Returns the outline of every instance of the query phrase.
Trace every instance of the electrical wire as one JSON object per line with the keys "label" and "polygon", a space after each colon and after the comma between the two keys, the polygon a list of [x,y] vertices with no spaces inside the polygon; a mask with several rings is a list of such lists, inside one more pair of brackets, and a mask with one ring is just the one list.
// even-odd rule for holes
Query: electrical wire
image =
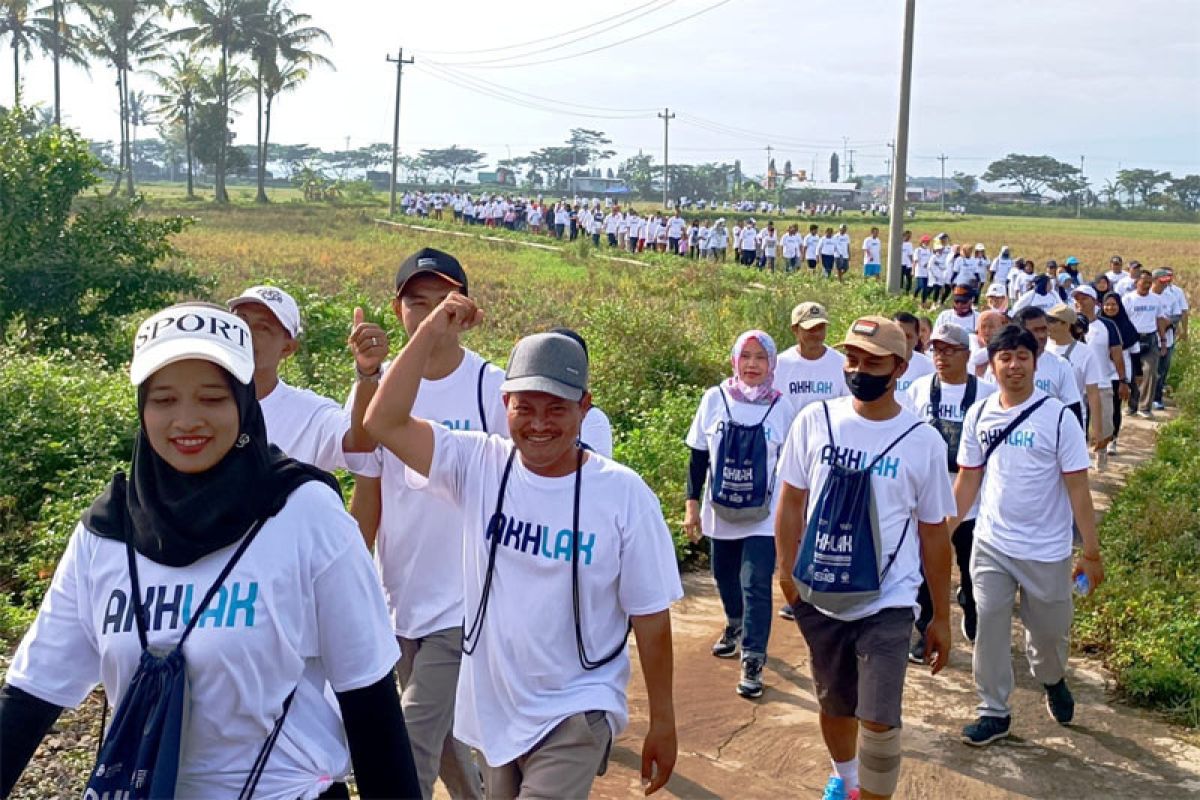
{"label": "electrical wire", "polygon": [[582,36],[535,50],[480,61],[460,62],[451,62],[448,66],[464,65],[476,67],[485,66],[547,53],[588,39],[626,25],[657,11],[662,10],[677,0],[656,0],[650,6],[657,6],[648,8],[628,18],[620,20],[606,27],[596,30],[592,30]]}
{"label": "electrical wire", "polygon": [[446,73],[440,73],[436,68],[426,64],[414,64],[411,68],[437,79],[490,98],[533,110],[570,116],[600,119],[641,119],[648,118],[650,114],[638,113],[597,113],[548,105],[488,88]]}
{"label": "electrical wire", "polygon": [[593,26],[605,23],[626,15],[657,4],[663,0],[651,0],[651,1],[635,7],[563,32],[520,43],[502,46],[459,51],[427,50],[420,51],[427,54],[438,55],[460,56],[489,53],[512,49],[516,49],[548,41],[589,29]]}
{"label": "electrical wire", "polygon": [[440,72],[477,85],[484,85],[509,94],[517,95],[557,105],[571,106],[595,113],[605,113],[639,115],[646,115],[655,113],[660,109],[647,107],[628,109],[586,105],[538,95],[461,72],[447,65],[427,60],[426,64],[434,67]]}
{"label": "electrical wire", "polygon": [[[731,0],[717,0],[719,1],[673,21],[627,38],[586,50],[551,58],[513,64],[486,64],[488,69],[498,69],[521,68],[559,62],[592,54],[606,50],[641,39],[666,29],[685,22],[712,11],[733,1]],[[483,66],[486,62],[464,63],[455,63],[456,67],[472,67]]]}

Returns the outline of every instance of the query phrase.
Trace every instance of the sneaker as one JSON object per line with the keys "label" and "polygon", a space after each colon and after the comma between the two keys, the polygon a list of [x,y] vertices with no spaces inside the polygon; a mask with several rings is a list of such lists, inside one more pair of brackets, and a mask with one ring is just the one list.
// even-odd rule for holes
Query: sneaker
{"label": "sneaker", "polygon": [[778,615],[779,617],[789,621],[795,621],[795,616],[793,607],[789,604],[785,604],[778,610]]}
{"label": "sneaker", "polygon": [[1166,408],[1164,402],[1153,402],[1153,410],[1158,411],[1164,411]]}
{"label": "sneaker", "polygon": [[764,658],[756,656],[743,658],[741,677],[736,689],[737,693],[743,698],[756,698],[761,697],[763,693],[762,673]]}
{"label": "sneaker", "polygon": [[1107,448],[1107,455],[1112,456],[1118,455],[1118,448],[1116,439],[1114,438],[1109,444]]}
{"label": "sneaker", "polygon": [[859,789],[855,789],[847,791],[844,781],[840,776],[834,775],[829,778],[821,800],[858,800],[860,794]]}
{"label": "sneaker", "polygon": [[977,610],[972,605],[968,607],[966,595],[964,588],[960,585],[956,592],[956,601],[962,610],[963,614],[960,625],[963,635],[972,645],[975,641],[977,629]]}
{"label": "sneaker", "polygon": [[711,651],[713,655],[719,658],[731,658],[736,655],[740,642],[742,632],[741,627],[727,626],[722,636],[712,647]]}
{"label": "sneaker", "polygon": [[915,639],[910,648],[908,655],[908,660],[915,664],[924,664],[926,647],[924,634],[918,631]]}
{"label": "sneaker", "polygon": [[1057,683],[1045,686],[1046,696],[1046,706],[1053,719],[1061,725],[1069,725],[1073,719],[1075,703],[1072,695],[1066,683],[1065,677]]}
{"label": "sneaker", "polygon": [[982,747],[1000,739],[1008,737],[1010,732],[1011,717],[994,717],[984,716],[979,718],[974,722],[964,727],[962,734],[962,741],[970,746]]}
{"label": "sneaker", "polygon": [[1148,420],[1153,420],[1154,416],[1151,411],[1147,410],[1148,411],[1139,411],[1138,416]]}

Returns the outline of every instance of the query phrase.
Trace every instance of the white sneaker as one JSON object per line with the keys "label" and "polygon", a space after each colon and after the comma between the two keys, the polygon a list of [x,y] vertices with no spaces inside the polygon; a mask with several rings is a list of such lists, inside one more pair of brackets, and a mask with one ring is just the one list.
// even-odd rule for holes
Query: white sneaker
{"label": "white sneaker", "polygon": [[1117,442],[1114,438],[1107,447],[1107,455],[1114,456],[1118,454]]}

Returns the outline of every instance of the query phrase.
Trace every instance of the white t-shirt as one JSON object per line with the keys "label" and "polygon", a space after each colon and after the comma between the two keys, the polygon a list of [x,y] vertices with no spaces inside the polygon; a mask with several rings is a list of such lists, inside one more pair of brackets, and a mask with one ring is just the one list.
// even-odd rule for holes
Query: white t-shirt
{"label": "white t-shirt", "polygon": [[[1165,287],[1160,295],[1163,299],[1164,305],[1164,314],[1169,318],[1181,317],[1183,313],[1190,310],[1186,295],[1180,287],[1172,284]],[[1167,331],[1167,347],[1172,346],[1175,342],[1175,328],[1173,327]]]}
{"label": "white t-shirt", "polygon": [[[934,375],[926,375],[916,380],[898,400],[907,408],[921,418],[931,422],[934,418],[931,403],[931,392]],[[962,422],[966,415],[962,408],[967,384],[941,384],[942,397],[939,406],[939,417],[945,421]],[[976,387],[975,400],[967,410],[997,391],[995,385],[976,379]],[[970,520],[976,517],[978,509],[978,498],[962,520]],[[957,473],[947,471],[952,484]]]}
{"label": "white t-shirt", "polygon": [[846,359],[841,353],[827,346],[822,356],[815,360],[805,359],[800,353],[798,346],[793,346],[779,355],[776,366],[774,384],[789,397],[797,413],[813,401],[850,395],[845,382],[843,368]]}
{"label": "white t-shirt", "polygon": [[748,226],[740,230],[739,239],[739,248],[745,250],[755,250],[757,242],[757,231],[752,227]]}
{"label": "white t-shirt", "polygon": [[1011,258],[997,257],[991,262],[991,268],[993,275],[992,279],[994,283],[1006,284],[1014,263]]}
{"label": "white t-shirt", "polygon": [[840,233],[833,236],[837,249],[837,256],[845,259],[849,259],[850,237],[847,233]]}
{"label": "white t-shirt", "polygon": [[[768,413],[768,406],[737,401],[719,387],[710,387],[703,396],[686,437],[687,445],[692,449],[708,451],[710,458],[709,480],[718,467],[714,462],[723,437],[728,418],[741,425],[756,425],[762,423],[767,446],[767,469],[770,476],[771,514],[763,520],[756,522],[730,522],[718,517],[713,510],[711,502],[712,485],[707,485],[702,495],[701,520],[704,534],[714,539],[741,539],[751,536],[774,536],[774,501],[779,454],[796,413],[792,404],[786,395],[780,397]],[[728,405],[728,415],[720,395],[723,391]]]}
{"label": "white t-shirt", "polygon": [[895,392],[898,400],[900,395],[907,391],[914,381],[922,376],[932,374],[936,371],[931,358],[923,353],[913,351],[905,371],[896,382]]}
{"label": "white t-shirt", "polygon": [[328,471],[339,469],[350,469],[343,448],[343,440],[350,427],[350,414],[336,403],[309,390],[290,386],[281,379],[270,393],[259,401],[267,428],[268,440],[290,457]]}
{"label": "white t-shirt", "polygon": [[1101,387],[1108,386],[1114,381],[1119,380],[1119,374],[1110,354],[1111,347],[1115,346],[1120,347],[1119,335],[1113,333],[1111,341],[1109,329],[1106,324],[1098,317],[1089,324],[1086,336],[1086,343],[1102,375]]}
{"label": "white t-shirt", "polygon": [[909,241],[903,241],[901,247],[901,262],[902,266],[907,267],[911,269],[913,265],[914,245]]}
{"label": "white t-shirt", "polygon": [[778,239],[776,232],[770,229],[764,229],[761,234],[761,239],[764,256],[769,257],[775,257]]}
{"label": "white t-shirt", "polygon": [[954,309],[946,309],[940,312],[934,323],[935,329],[945,324],[956,324],[972,334],[976,332],[979,314],[973,307],[968,314],[960,316]]}
{"label": "white t-shirt", "polygon": [[[1038,356],[1035,374],[1035,388],[1048,394],[1068,406],[1082,401],[1071,365],[1064,359],[1052,351],[1046,350]],[[995,384],[995,378],[984,348],[984,361],[987,365],[983,379]]]}
{"label": "white t-shirt", "polygon": [[1106,274],[1109,281],[1110,287],[1116,288],[1123,279],[1127,278],[1129,274],[1123,270],[1118,272],[1110,270]]}
{"label": "white t-shirt", "polygon": [[[1086,387],[1093,385],[1099,387],[1110,388],[1110,383],[1104,378],[1100,365],[1096,363],[1091,349],[1084,342],[1076,342],[1074,348],[1070,345],[1060,345],[1050,340],[1046,346],[1047,351],[1055,354],[1066,360],[1071,367],[1076,380],[1078,390],[1086,410]],[[1106,361],[1111,365],[1111,360],[1106,357]]]}
{"label": "white t-shirt", "polygon": [[1026,307],[1031,306],[1047,311],[1063,302],[1057,293],[1052,289],[1043,294],[1039,294],[1032,288],[1020,295],[1009,312],[1010,318]]}
{"label": "white t-shirt", "polygon": [[808,233],[804,238],[804,251],[806,260],[814,261],[818,260],[818,255],[821,239],[821,237],[812,233]]}
{"label": "white t-shirt", "polygon": [[[487,616],[473,641],[474,653],[463,657],[457,692],[454,733],[459,740],[480,750],[489,766],[501,766],[528,752],[563,719],[592,709],[606,712],[615,738],[627,725],[626,689],[630,673],[628,650],[598,670],[584,670],[580,663],[572,605],[572,517],[575,474],[551,479],[528,471],[518,455],[514,460],[503,506],[504,534],[497,552]],[[628,616],[660,613],[683,596],[672,541],[655,494],[631,469],[591,452],[582,468],[579,582],[581,627],[588,656],[595,660],[611,652],[625,638]],[[495,508],[500,482],[513,445],[507,438],[436,428],[433,460],[427,483],[410,470],[408,480],[442,496],[464,511],[463,569],[468,631],[477,617],[490,549],[486,532]]]}
{"label": "white t-shirt", "polygon": [[613,452],[613,434],[610,420],[604,412],[596,406],[591,406],[582,421],[579,439],[590,448],[611,460]]}
{"label": "white t-shirt", "polygon": [[[872,493],[878,517],[884,563],[896,552],[896,558],[881,584],[879,596],[835,617],[847,621],[865,618],[887,608],[917,608],[916,597],[921,581],[918,523],[938,524],[955,513],[951,485],[947,476],[945,443],[929,425],[921,424],[888,452],[872,470]],[[839,463],[850,468],[865,468],[880,452],[920,419],[904,407],[897,416],[885,421],[865,420],[854,411],[850,397],[826,402],[835,441],[830,442],[822,403],[814,403],[799,413],[789,433],[780,461],[779,478],[796,488],[810,491],[807,513],[811,514],[830,471],[828,460],[835,448]]]}
{"label": "white t-shirt", "polygon": [[1114,284],[1111,284],[1112,291],[1123,297],[1127,293],[1134,291],[1136,282],[1130,274],[1127,273]]}
{"label": "white t-shirt", "polygon": [[919,278],[923,277],[928,279],[930,276],[929,264],[933,254],[929,247],[922,246],[917,248],[915,252],[916,258],[916,265],[914,275]]}
{"label": "white t-shirt", "polygon": [[819,245],[819,253],[823,256],[836,256],[838,251],[838,244],[834,237],[830,236],[821,238]]}
{"label": "white t-shirt", "polygon": [[880,264],[881,240],[877,237],[866,237],[863,242],[862,247],[864,258],[864,263],[869,264]]}
{"label": "white t-shirt", "polygon": [[798,258],[803,243],[803,239],[799,234],[787,233],[782,237],[781,241],[783,256],[785,259]]}
{"label": "white t-shirt", "polygon": [[686,221],[681,217],[676,216],[668,219],[667,224],[669,238],[680,238]]}
{"label": "white t-shirt", "polygon": [[[335,492],[317,482],[308,482],[295,489],[281,512],[266,522],[201,616],[184,646],[191,702],[183,737],[177,797],[233,797],[238,794],[287,697],[294,688],[295,698],[255,794],[265,798],[312,797],[349,773],[350,763],[342,721],[324,694],[327,681],[337,693],[363,688],[389,675],[400,652],[388,626],[386,607],[358,529]],[[130,582],[125,543],[98,537],[79,524],[71,536],[35,622],[24,637],[6,678],[10,684],[54,705],[77,708],[98,682],[103,683],[110,706],[119,707],[140,660],[141,649],[129,598]],[[176,645],[187,621],[238,545],[234,543],[179,569],[158,564],[140,555],[136,556],[140,587],[154,600],[147,606],[149,646],[166,649]]]}
{"label": "white t-shirt", "polygon": [[[374,555],[396,635],[413,640],[463,623],[461,570],[463,514],[455,505],[432,493],[414,490],[406,484],[404,463],[383,447],[376,450],[374,474],[381,477],[382,510]],[[453,430],[482,431],[478,402],[479,371],[484,362],[480,355],[464,348],[464,356],[457,369],[438,381],[422,379],[411,414]],[[508,437],[507,417],[499,389],[504,379],[503,371],[491,364],[483,370],[483,399],[489,432]]]}
{"label": "white t-shirt", "polygon": [[1167,318],[1168,312],[1163,297],[1150,291],[1143,297],[1135,291],[1126,294],[1121,298],[1131,321],[1141,336],[1157,332],[1157,318]]}
{"label": "white t-shirt", "polygon": [[1085,436],[1074,415],[1052,396],[999,445],[984,468],[984,455],[990,438],[999,436],[1011,421],[1029,405],[1047,395],[1036,389],[1024,403],[1009,409],[1001,408],[998,394],[975,406],[966,419],[958,457],[960,469],[985,469],[982,481],[978,519],[974,537],[1012,558],[1044,562],[1059,561],[1071,556],[1073,515],[1062,474],[1085,471],[1091,466]]}

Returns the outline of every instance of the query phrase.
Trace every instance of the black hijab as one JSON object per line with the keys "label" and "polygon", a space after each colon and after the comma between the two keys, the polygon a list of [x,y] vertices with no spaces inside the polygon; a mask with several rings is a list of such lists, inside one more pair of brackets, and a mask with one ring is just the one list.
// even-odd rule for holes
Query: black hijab
{"label": "black hijab", "polygon": [[[1110,292],[1102,298],[1100,314],[1116,324],[1120,336],[1122,348],[1128,349],[1138,342],[1140,337],[1125,308],[1120,295],[1115,292]],[[1118,312],[1116,316],[1110,317],[1103,313],[1103,302],[1110,297],[1114,298],[1117,304]]]}
{"label": "black hijab", "polygon": [[135,550],[154,562],[173,567],[184,567],[241,539],[255,521],[277,515],[298,485],[319,479],[341,495],[336,480],[328,473],[290,458],[268,442],[264,418],[252,382],[241,384],[222,368],[239,410],[239,438],[220,462],[203,473],[187,474],[177,471],[154,451],[145,433],[143,415],[150,380],[138,386],[139,431],[136,436],[130,480],[121,472],[82,517],[83,525],[102,538],[131,542]]}

